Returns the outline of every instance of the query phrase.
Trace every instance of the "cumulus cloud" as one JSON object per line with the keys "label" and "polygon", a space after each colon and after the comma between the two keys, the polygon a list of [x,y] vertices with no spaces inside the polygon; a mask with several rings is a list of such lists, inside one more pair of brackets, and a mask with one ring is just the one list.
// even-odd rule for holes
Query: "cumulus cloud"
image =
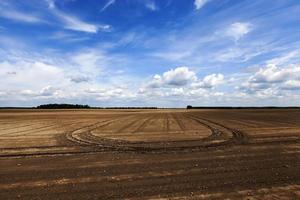
{"label": "cumulus cloud", "polygon": [[[165,72],[161,75],[157,74],[153,76],[150,82],[148,82],[145,88],[140,88],[138,93],[148,96],[152,96],[155,95],[159,97],[183,96],[181,97],[183,98],[187,97],[192,98],[197,98],[201,96],[211,96],[219,91],[211,90],[222,84],[225,82],[223,74],[211,74],[206,76],[201,79],[197,78],[196,74],[187,67],[178,67]],[[216,96],[222,96],[221,92]]]}
{"label": "cumulus cloud", "polygon": [[237,22],[233,23],[227,28],[226,35],[230,37],[234,38],[235,41],[241,40],[240,39],[251,31],[251,26],[253,26],[249,23]]}
{"label": "cumulus cloud", "polygon": [[261,98],[261,97],[265,98],[270,97],[279,97],[283,95],[284,91],[291,90],[300,90],[300,65],[290,65],[283,67],[278,67],[273,64],[268,64],[264,67],[260,68],[251,76],[247,79],[241,85],[237,87],[237,89],[246,93],[247,94],[252,94],[257,96]]}
{"label": "cumulus cloud", "polygon": [[178,67],[174,69],[164,72],[162,76],[157,74],[153,76],[152,80],[149,82],[148,87],[156,88],[159,87],[168,85],[179,86],[183,86],[187,84],[188,82],[195,81],[197,78],[195,72],[191,71],[188,67],[183,67],[185,66],[181,67]]}
{"label": "cumulus cloud", "polygon": [[225,83],[224,76],[223,74],[211,74],[206,76],[201,79],[197,77],[195,72],[191,71],[188,67],[179,67],[165,72],[161,75],[157,74],[152,77],[151,81],[147,83],[146,87],[140,88],[137,93],[138,97],[141,97],[149,99],[177,101],[181,103],[188,102],[192,102],[196,103],[200,100],[208,102],[212,97],[216,101],[220,101],[225,98],[226,94],[223,92],[217,90],[217,86]]}
{"label": "cumulus cloud", "polygon": [[162,86],[163,85],[163,81],[161,76],[157,74],[153,76],[152,80],[148,83],[147,87],[152,88],[158,88]]}
{"label": "cumulus cloud", "polygon": [[163,74],[163,79],[166,84],[179,86],[184,85],[185,85],[190,81],[194,81],[197,79],[196,76],[195,72],[191,71],[188,67],[178,67],[173,70],[174,69],[172,69],[168,71]]}
{"label": "cumulus cloud", "polygon": [[282,68],[280,68],[273,64],[269,64],[266,66],[267,67],[261,68],[252,76],[251,76],[249,81],[251,82],[258,83],[265,83],[263,82],[273,83],[286,81],[290,79],[300,79],[300,66],[296,65],[292,65]]}
{"label": "cumulus cloud", "polygon": [[212,75],[208,75],[203,78],[203,80],[196,83],[193,83],[192,86],[198,88],[212,88],[217,86],[218,85],[222,84],[224,81],[224,75],[222,74],[210,74]]}
{"label": "cumulus cloud", "polygon": [[195,7],[197,10],[201,8],[207,3],[211,0],[195,0],[194,3]]}

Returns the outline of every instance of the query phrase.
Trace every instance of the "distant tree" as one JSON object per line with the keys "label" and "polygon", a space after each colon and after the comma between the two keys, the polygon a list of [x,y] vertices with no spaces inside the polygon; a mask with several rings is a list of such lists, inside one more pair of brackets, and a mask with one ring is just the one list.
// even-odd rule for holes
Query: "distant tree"
{"label": "distant tree", "polygon": [[193,107],[191,105],[187,105],[187,109],[192,109]]}

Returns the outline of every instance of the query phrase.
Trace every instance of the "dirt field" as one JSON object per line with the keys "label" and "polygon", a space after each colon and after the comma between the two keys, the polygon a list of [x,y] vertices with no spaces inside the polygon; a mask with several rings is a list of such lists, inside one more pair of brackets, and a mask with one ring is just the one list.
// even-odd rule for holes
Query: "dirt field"
{"label": "dirt field", "polygon": [[300,199],[300,110],[285,109],[279,110],[185,110],[172,110],[32,110],[0,110],[0,199],[139,199],[296,199]]}

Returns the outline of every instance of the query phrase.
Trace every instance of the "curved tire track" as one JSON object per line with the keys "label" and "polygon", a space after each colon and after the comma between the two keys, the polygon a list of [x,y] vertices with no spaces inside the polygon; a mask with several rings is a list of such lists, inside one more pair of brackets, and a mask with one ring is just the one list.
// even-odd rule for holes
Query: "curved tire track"
{"label": "curved tire track", "polygon": [[[202,138],[197,140],[188,141],[188,140],[179,141],[157,142],[146,142],[142,141],[136,142],[132,142],[124,140],[112,139],[105,138],[96,136],[92,134],[92,131],[96,129],[110,124],[119,119],[108,120],[104,122],[100,122],[86,127],[81,128],[67,134],[67,138],[73,142],[77,143],[81,146],[86,146],[96,148],[102,148],[106,149],[122,151],[147,152],[153,152],[192,151],[210,147],[215,147],[227,145],[231,143],[230,139],[223,136],[229,133],[226,133],[220,128],[221,126],[215,123],[204,120],[194,116],[183,116],[198,122],[211,130],[212,134],[206,138]],[[149,117],[139,126],[137,130],[142,130],[153,117]],[[234,136],[234,134],[238,134],[238,132],[234,132],[230,129],[226,127],[226,130],[236,138],[243,137],[238,135]],[[179,116],[174,116],[179,126],[184,129],[184,126],[178,117]],[[97,124],[102,123],[100,126]],[[225,128],[222,126],[223,130]]]}
{"label": "curved tire track", "polygon": [[239,130],[234,129],[226,126],[217,122],[211,121],[213,120],[206,119],[193,115],[190,114],[189,116],[193,119],[207,127],[211,129],[213,133],[213,134],[210,136],[214,138],[217,137],[223,137],[235,142],[241,144],[247,143],[249,138],[247,135]]}

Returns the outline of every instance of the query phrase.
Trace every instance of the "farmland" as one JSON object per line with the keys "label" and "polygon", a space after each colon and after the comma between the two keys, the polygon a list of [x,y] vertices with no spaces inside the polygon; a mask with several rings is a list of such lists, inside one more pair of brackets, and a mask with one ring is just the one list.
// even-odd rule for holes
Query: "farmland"
{"label": "farmland", "polygon": [[227,199],[300,199],[300,109],[245,109],[239,110],[213,109],[192,110],[176,109],[137,110],[29,110],[8,109],[0,111],[0,199]]}

